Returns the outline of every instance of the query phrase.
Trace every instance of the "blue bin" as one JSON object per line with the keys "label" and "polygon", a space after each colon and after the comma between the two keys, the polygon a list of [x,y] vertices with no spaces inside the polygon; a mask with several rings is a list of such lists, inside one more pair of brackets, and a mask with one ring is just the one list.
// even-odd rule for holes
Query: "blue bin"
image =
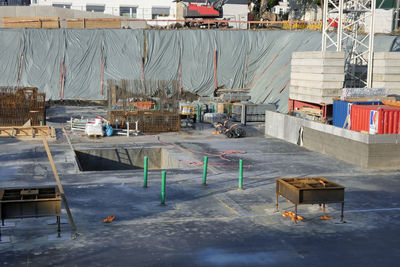
{"label": "blue bin", "polygon": [[346,120],[347,115],[350,113],[350,106],[354,104],[359,105],[380,105],[384,104],[380,101],[354,101],[354,102],[350,100],[342,101],[344,100],[334,100],[333,103],[333,120],[332,124],[335,126],[340,127],[342,128]]}

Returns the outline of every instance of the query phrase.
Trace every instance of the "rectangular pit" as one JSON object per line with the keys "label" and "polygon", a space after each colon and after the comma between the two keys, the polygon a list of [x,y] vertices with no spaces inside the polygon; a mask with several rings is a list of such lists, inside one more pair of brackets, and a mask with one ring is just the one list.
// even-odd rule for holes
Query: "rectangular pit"
{"label": "rectangular pit", "polygon": [[170,154],[166,149],[158,147],[153,148],[113,148],[99,149],[75,150],[80,168],[81,171],[104,171],[144,169],[144,157],[148,157],[148,169],[151,170],[166,169],[177,168],[179,167],[177,162],[171,158]]}

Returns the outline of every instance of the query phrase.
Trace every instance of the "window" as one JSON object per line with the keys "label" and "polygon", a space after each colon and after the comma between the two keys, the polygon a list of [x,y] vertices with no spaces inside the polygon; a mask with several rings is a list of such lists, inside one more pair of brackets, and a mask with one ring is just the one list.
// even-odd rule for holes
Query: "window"
{"label": "window", "polygon": [[156,19],[160,17],[168,17],[170,14],[170,8],[168,7],[152,7],[152,19]]}
{"label": "window", "polygon": [[86,7],[86,11],[91,12],[95,12],[104,13],[105,9],[105,6],[103,5],[87,5]]}
{"label": "window", "polygon": [[53,7],[60,8],[64,8],[71,9],[71,4],[52,4]]}
{"label": "window", "polygon": [[137,12],[137,7],[127,7],[121,6],[120,9],[120,16],[124,16],[132,18],[136,18]]}

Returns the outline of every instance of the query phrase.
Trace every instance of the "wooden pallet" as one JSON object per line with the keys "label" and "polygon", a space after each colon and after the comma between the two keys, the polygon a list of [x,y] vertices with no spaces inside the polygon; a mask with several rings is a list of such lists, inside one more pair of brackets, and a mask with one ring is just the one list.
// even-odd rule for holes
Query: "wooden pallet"
{"label": "wooden pallet", "polygon": [[55,138],[56,136],[55,130],[53,127],[45,126],[7,126],[3,127],[0,127],[0,138],[31,138],[46,137]]}

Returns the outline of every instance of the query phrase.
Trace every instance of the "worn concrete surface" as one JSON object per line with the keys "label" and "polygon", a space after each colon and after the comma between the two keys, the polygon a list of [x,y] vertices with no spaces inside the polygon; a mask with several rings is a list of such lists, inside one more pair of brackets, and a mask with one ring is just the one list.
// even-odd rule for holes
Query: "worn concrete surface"
{"label": "worn concrete surface", "polygon": [[[331,157],[319,154],[274,138],[264,138],[262,130],[258,131],[253,124],[250,137],[239,139],[227,139],[223,136],[212,135],[213,128],[200,124],[196,130],[186,130],[180,133],[169,133],[156,136],[118,137],[92,139],[69,133],[75,149],[122,147],[162,147],[178,155],[177,159],[185,168],[167,170],[166,206],[160,206],[160,190],[161,170],[149,171],[149,188],[143,189],[143,170],[78,172],[74,156],[63,135],[58,131],[59,139],[50,145],[80,236],[75,240],[70,239],[70,228],[63,210],[63,239],[49,238],[56,233],[56,224],[47,224],[48,218],[15,220],[13,226],[2,228],[2,233],[10,238],[10,243],[0,243],[0,265],[9,266],[261,266],[396,266],[400,258],[400,169],[388,171],[364,170]],[[295,224],[274,211],[275,199],[275,178],[290,177],[323,176],[345,186],[345,223],[339,223],[340,204],[328,205],[328,215],[335,217],[333,221],[322,221],[320,207],[309,205],[299,206],[299,213],[306,221]],[[56,185],[43,147],[39,141],[24,142],[13,139],[1,139],[0,144],[0,187]],[[48,110],[49,122],[57,127],[73,114],[102,115],[102,108],[57,107]],[[209,155],[208,186],[202,186],[202,169],[201,162],[204,155]],[[244,161],[244,191],[238,191],[238,161],[241,157]],[[293,210],[293,205],[280,198],[280,210]],[[109,215],[117,215],[113,223],[105,225],[101,221]]]}

